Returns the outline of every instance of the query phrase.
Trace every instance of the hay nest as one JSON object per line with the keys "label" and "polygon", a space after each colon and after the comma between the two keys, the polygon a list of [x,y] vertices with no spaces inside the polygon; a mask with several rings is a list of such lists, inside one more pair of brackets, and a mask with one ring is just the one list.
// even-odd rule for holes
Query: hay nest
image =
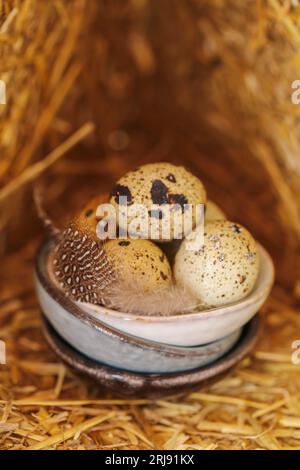
{"label": "hay nest", "polygon": [[[221,0],[173,2],[153,2],[146,0],[91,2],[84,0],[0,0],[0,79],[6,81],[8,102],[0,107],[0,242],[2,251],[15,250],[1,265],[0,319],[1,337],[8,344],[8,366],[0,366],[0,448],[116,448],[214,449],[231,448],[297,449],[300,437],[299,367],[291,363],[292,343],[299,328],[300,184],[299,108],[291,103],[291,83],[299,77],[300,7],[297,1],[265,0],[236,2]],[[30,281],[35,242],[38,226],[30,196],[30,183],[47,171],[47,198],[54,217],[68,215],[94,191],[106,191],[123,172],[139,163],[166,160],[186,165],[203,179],[211,197],[221,204],[231,219],[244,223],[271,252],[277,265],[277,286],[265,309],[264,335],[253,355],[242,362],[234,373],[215,385],[183,398],[164,401],[126,401],[103,396],[95,386],[76,377],[53,357],[41,336],[37,302]]]}
{"label": "hay nest", "polygon": [[[43,2],[28,0],[23,1],[17,0],[8,1],[0,0],[0,54],[1,58],[0,77],[6,84],[7,103],[0,106],[0,151],[1,155],[0,174],[0,202],[1,206],[0,225],[0,243],[4,249],[9,223],[14,230],[17,226],[15,221],[28,200],[24,199],[23,187],[25,183],[33,180],[67,150],[71,147],[74,142],[67,142],[67,146],[59,149],[39,165],[34,167],[30,166],[40,158],[41,148],[47,149],[47,139],[55,139],[57,144],[63,142],[69,135],[72,128],[69,123],[59,118],[58,114],[67,96],[71,93],[82,67],[74,53],[82,28],[84,0],[77,0],[73,2]],[[90,129],[83,128],[83,134],[75,135],[75,142],[87,134]]]}

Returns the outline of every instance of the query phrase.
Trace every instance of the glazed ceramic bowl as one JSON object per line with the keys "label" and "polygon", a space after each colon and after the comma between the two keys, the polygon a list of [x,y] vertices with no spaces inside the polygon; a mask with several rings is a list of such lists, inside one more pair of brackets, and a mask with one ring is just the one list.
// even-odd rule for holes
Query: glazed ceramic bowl
{"label": "glazed ceramic bowl", "polygon": [[142,373],[170,373],[190,370],[204,366],[215,361],[229,351],[237,341],[242,333],[239,326],[227,335],[221,335],[216,341],[192,347],[183,347],[164,344],[134,336],[123,332],[103,322],[66,296],[53,282],[48,274],[47,261],[51,244],[47,243],[41,247],[37,257],[36,270],[36,288],[39,300],[44,314],[53,327],[64,340],[87,357],[115,368]]}
{"label": "glazed ceramic bowl", "polygon": [[259,310],[267,298],[274,282],[274,270],[273,263],[269,255],[262,246],[258,244],[261,262],[260,271],[256,284],[252,292],[244,299],[238,302],[221,307],[205,310],[195,313],[165,317],[157,316],[146,317],[133,314],[124,313],[98,306],[82,303],[81,308],[98,320],[129,334],[153,341],[180,346],[189,346],[202,345],[213,342],[232,334],[238,329],[242,328]]}

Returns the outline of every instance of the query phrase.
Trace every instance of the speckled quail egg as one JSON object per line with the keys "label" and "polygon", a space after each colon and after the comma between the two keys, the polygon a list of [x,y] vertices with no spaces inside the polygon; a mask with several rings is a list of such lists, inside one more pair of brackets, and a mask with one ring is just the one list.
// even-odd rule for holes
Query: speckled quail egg
{"label": "speckled quail egg", "polygon": [[227,221],[216,221],[205,224],[204,245],[198,251],[190,251],[187,239],[183,241],[175,259],[174,273],[177,283],[183,285],[208,307],[215,307],[238,301],[247,296],[252,290],[258,276],[259,268],[259,255],[255,240],[245,228],[238,224]]}
{"label": "speckled quail egg", "polygon": [[[117,210],[119,227],[124,230],[128,230],[130,236],[138,236],[158,241],[168,241],[178,238],[182,238],[184,224],[183,219],[190,220],[190,232],[198,223],[197,218],[202,214],[200,205],[206,203],[206,191],[201,181],[183,167],[167,163],[147,164],[129,172],[116,183],[111,193],[111,202]],[[142,209],[138,210],[136,205],[141,205]],[[124,217],[126,211],[128,216],[126,221]]]}
{"label": "speckled quail egg", "polygon": [[208,200],[205,207],[205,223],[217,220],[226,220],[227,218],[224,212],[223,211],[217,204],[210,200]]}
{"label": "speckled quail egg", "polygon": [[142,291],[149,292],[153,292],[158,288],[171,285],[172,281],[172,273],[171,268],[166,256],[159,247],[149,240],[137,239],[117,239],[109,240],[105,245],[105,249],[106,253],[112,262],[115,268],[117,274],[120,279],[131,284],[139,287]]}

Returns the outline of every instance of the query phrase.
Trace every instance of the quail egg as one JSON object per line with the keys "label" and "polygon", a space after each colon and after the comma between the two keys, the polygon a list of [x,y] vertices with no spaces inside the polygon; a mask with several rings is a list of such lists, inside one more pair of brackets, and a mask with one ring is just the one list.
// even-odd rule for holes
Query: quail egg
{"label": "quail egg", "polygon": [[175,259],[174,274],[177,282],[185,287],[208,307],[215,307],[238,301],[247,296],[253,290],[259,271],[259,255],[255,240],[245,228],[238,224],[226,220],[206,223],[204,233],[204,244],[198,251],[190,251],[186,240],[183,241]]}
{"label": "quail egg", "polygon": [[217,220],[226,220],[227,217],[220,207],[217,204],[210,200],[208,200],[205,207],[205,223]]}
{"label": "quail egg", "polygon": [[202,206],[206,201],[206,191],[201,181],[183,167],[167,163],[156,163],[154,164],[147,164],[129,172],[116,183],[111,193],[111,202],[117,210],[119,227],[124,230],[127,237],[127,230],[130,237],[146,238],[158,241],[168,241],[179,238],[183,238],[183,233],[188,233],[196,226],[201,215]]}
{"label": "quail egg", "polygon": [[150,292],[154,292],[157,288],[166,287],[172,284],[172,275],[171,268],[166,256],[159,247],[149,240],[137,239],[117,239],[109,240],[105,245],[105,249],[106,253],[112,262],[117,274],[122,281],[128,282],[132,285],[138,286],[141,291]]}

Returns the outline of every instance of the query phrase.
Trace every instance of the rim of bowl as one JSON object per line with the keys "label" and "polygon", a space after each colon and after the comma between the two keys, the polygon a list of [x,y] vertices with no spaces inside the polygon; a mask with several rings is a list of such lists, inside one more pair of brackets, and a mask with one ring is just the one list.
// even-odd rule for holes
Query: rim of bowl
{"label": "rim of bowl", "polygon": [[[91,312],[105,314],[126,321],[139,321],[145,323],[155,323],[153,322],[163,323],[175,321],[181,321],[212,317],[216,317],[226,315],[229,311],[233,312],[242,308],[245,308],[254,303],[267,297],[274,283],[275,275],[275,270],[273,260],[265,248],[257,242],[257,244],[261,259],[259,276],[255,285],[250,294],[242,300],[217,307],[210,308],[190,313],[179,314],[168,316],[151,315],[146,317],[140,314],[126,313],[111,309],[104,306],[100,306],[82,302],[76,302],[76,304],[86,312],[90,313]],[[263,264],[264,265],[265,275],[264,279],[260,279]],[[261,286],[257,283],[261,282]]]}
{"label": "rim of bowl", "polygon": [[209,346],[218,348],[220,342],[227,337],[223,337],[216,341],[196,346],[179,346],[155,341],[132,335],[107,324],[94,316],[81,307],[75,302],[64,294],[52,281],[47,271],[45,260],[49,253],[50,249],[53,244],[53,240],[45,240],[40,246],[36,256],[35,265],[35,277],[50,297],[54,300],[70,314],[77,318],[81,321],[109,336],[118,340],[146,350],[153,350],[163,352],[166,356],[181,357],[203,355],[202,349]]}
{"label": "rim of bowl", "polygon": [[174,321],[183,321],[197,319],[203,319],[212,318],[225,315],[230,312],[246,307],[262,299],[267,298],[274,282],[275,274],[274,265],[272,259],[264,247],[257,242],[261,258],[260,273],[264,263],[266,273],[261,288],[257,285],[260,280],[259,277],[252,292],[245,298],[240,301],[223,306],[186,314],[179,314],[166,317],[160,316],[151,316],[147,317],[137,314],[131,314],[120,312],[101,306],[97,306],[73,301],[69,298],[54,284],[45,268],[44,263],[41,263],[48,254],[53,244],[53,240],[45,240],[41,245],[38,251],[36,259],[36,273],[41,283],[50,295],[54,297],[61,304],[64,300],[67,304],[65,308],[69,309],[74,307],[80,314],[80,318],[86,316],[95,323],[99,322],[102,328],[104,327],[116,332],[120,331],[96,318],[92,311],[106,314],[125,321],[139,321],[145,323],[164,323]]}

